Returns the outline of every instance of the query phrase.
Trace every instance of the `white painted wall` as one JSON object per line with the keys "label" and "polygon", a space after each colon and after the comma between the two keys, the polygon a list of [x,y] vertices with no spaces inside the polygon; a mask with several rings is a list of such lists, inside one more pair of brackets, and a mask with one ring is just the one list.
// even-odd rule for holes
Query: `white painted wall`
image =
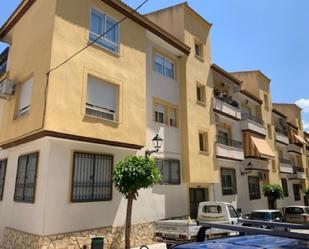
{"label": "white painted wall", "polygon": [[[45,139],[40,139],[33,142],[25,144],[6,150],[0,151],[0,158],[3,159],[7,158],[8,160],[5,181],[3,201],[0,201],[0,243],[2,239],[4,228],[9,227],[28,232],[37,234],[41,234],[44,226],[44,211],[46,196],[46,184],[49,154],[49,142]],[[21,155],[30,153],[39,151],[39,162],[37,174],[37,180],[35,202],[34,204],[14,202],[15,181],[16,177],[18,157]]]}

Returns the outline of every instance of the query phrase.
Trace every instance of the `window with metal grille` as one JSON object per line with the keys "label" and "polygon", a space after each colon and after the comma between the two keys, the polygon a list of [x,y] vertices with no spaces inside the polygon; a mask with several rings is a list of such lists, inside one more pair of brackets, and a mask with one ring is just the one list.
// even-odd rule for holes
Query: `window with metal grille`
{"label": "window with metal grille", "polygon": [[83,153],[76,152],[74,155],[73,169],[72,190],[72,194],[71,198],[72,202],[82,202],[103,201],[107,201],[112,199],[112,180],[113,160],[113,156],[107,155],[97,154]]}
{"label": "window with metal grille", "polygon": [[166,109],[166,107],[160,104],[156,103],[155,106],[155,122],[164,124],[165,123],[166,113],[165,115]]}
{"label": "window with metal grille", "polygon": [[36,180],[37,170],[38,159],[39,153],[37,152],[38,153],[33,153],[25,155],[20,156],[18,160],[18,166],[16,179],[15,188],[14,201],[21,202],[34,203],[35,195]]}
{"label": "window with metal grille", "polygon": [[289,196],[288,189],[287,179],[283,178],[282,177],[281,181],[284,194],[285,197],[288,197]]}
{"label": "window with metal grille", "polygon": [[156,159],[156,164],[159,169],[161,173],[161,184],[166,184],[175,185],[180,184],[181,180],[180,179],[180,162],[179,160],[161,159]]}
{"label": "window with metal grille", "polygon": [[300,189],[301,189],[300,184],[293,184],[294,199],[296,201],[297,201],[301,200]]}
{"label": "window with metal grille", "polygon": [[5,176],[6,170],[7,160],[5,159],[6,160],[1,160],[0,163],[0,201],[2,201],[3,197],[3,193],[5,180]]}
{"label": "window with metal grille", "polygon": [[260,182],[259,177],[249,176],[248,177],[249,193],[250,200],[259,199],[261,198],[260,187]]}
{"label": "window with metal grille", "polygon": [[232,195],[237,193],[236,178],[236,174],[234,169],[221,168],[221,175],[222,193],[224,195]]}

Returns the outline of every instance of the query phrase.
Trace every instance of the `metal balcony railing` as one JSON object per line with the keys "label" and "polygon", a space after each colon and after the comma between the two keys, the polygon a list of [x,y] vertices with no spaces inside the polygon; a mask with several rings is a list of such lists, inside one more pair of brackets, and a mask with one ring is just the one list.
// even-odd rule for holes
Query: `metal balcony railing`
{"label": "metal balcony railing", "polygon": [[242,148],[242,142],[231,139],[228,139],[225,137],[217,135],[217,143],[225,145],[236,148]]}
{"label": "metal balcony railing", "polygon": [[276,132],[286,136],[288,136],[288,132],[286,128],[279,127],[275,127],[275,130]]}
{"label": "metal balcony railing", "polygon": [[297,166],[293,166],[293,172],[297,173],[298,172],[304,172],[304,168],[302,167]]}
{"label": "metal balcony railing", "polygon": [[242,120],[251,120],[262,125],[264,125],[264,121],[261,119],[249,113],[242,113]]}
{"label": "metal balcony railing", "polygon": [[279,162],[283,164],[285,164],[292,165],[291,161],[289,159],[279,158]]}
{"label": "metal balcony railing", "polygon": [[227,94],[217,89],[214,89],[214,97],[220,100],[225,103],[226,103],[235,108],[239,109],[239,103],[236,101],[230,96],[226,95]]}

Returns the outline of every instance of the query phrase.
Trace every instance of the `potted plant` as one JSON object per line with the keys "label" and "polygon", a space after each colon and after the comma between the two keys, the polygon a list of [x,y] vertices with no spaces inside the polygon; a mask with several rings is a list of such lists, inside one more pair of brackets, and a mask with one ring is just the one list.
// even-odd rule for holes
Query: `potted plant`
{"label": "potted plant", "polygon": [[281,186],[277,184],[269,184],[263,186],[263,190],[264,196],[268,198],[268,201],[269,209],[277,209],[276,200],[281,199],[283,199],[284,195],[284,194],[283,190]]}

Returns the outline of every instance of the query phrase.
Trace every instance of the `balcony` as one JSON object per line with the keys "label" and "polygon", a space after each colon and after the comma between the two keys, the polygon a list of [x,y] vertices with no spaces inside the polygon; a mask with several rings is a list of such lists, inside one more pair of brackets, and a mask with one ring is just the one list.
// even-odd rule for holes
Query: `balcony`
{"label": "balcony", "polygon": [[234,119],[239,120],[241,119],[241,111],[239,108],[239,103],[236,101],[232,99],[232,97],[226,95],[217,90],[215,90],[214,93],[214,110],[218,112],[218,113],[229,117]]}
{"label": "balcony", "polygon": [[244,154],[242,144],[242,142],[226,138],[221,136],[217,136],[217,146],[216,144],[217,150],[217,157],[235,160],[237,161],[241,161],[244,160]]}
{"label": "balcony", "polygon": [[280,173],[294,174],[293,173],[293,169],[291,161],[287,159],[281,158],[279,158]]}
{"label": "balcony", "polygon": [[302,167],[297,166],[293,166],[293,175],[292,173],[289,177],[289,179],[301,179],[305,180],[306,178],[305,171],[304,173],[304,168]]}
{"label": "balcony", "polygon": [[288,134],[287,130],[283,128],[275,127],[276,135],[276,141],[287,145],[288,144],[289,144]]}
{"label": "balcony", "polygon": [[288,144],[287,147],[287,151],[290,153],[298,154],[302,154],[302,147],[299,146],[295,144]]}
{"label": "balcony", "polygon": [[9,49],[7,47],[0,55],[0,77],[6,73],[7,69],[7,62]]}
{"label": "balcony", "polygon": [[242,113],[241,116],[242,119],[241,124],[241,130],[250,130],[266,136],[266,129],[264,126],[264,121],[261,119],[249,113]]}
{"label": "balcony", "polygon": [[264,160],[256,158],[246,158],[244,161],[244,167],[246,170],[265,171],[269,171],[269,162],[268,160]]}

